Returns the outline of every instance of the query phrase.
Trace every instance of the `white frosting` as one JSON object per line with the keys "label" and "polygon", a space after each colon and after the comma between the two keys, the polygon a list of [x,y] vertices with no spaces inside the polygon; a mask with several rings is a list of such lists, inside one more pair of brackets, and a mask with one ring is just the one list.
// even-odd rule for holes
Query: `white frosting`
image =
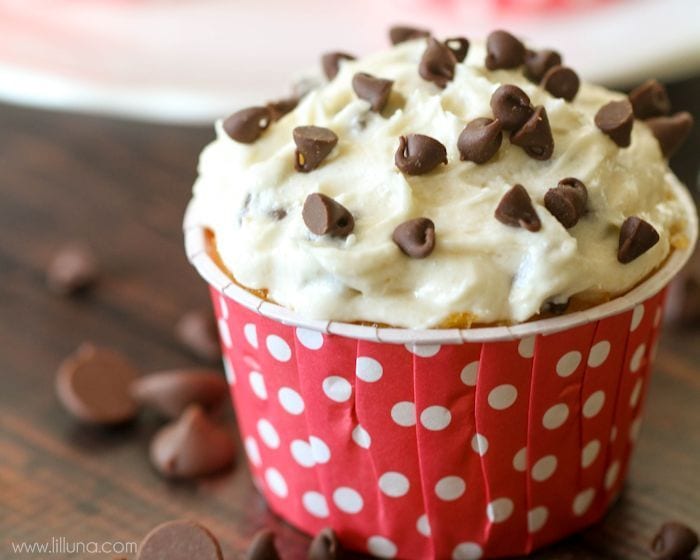
{"label": "white frosting", "polygon": [[[443,90],[419,77],[418,64],[425,47],[424,39],[405,43],[357,61],[343,62],[336,79],[309,93],[294,111],[269,127],[255,144],[240,144],[229,138],[217,122],[217,139],[202,152],[194,194],[195,206],[204,224],[215,232],[219,255],[241,285],[268,290],[271,299],[307,317],[340,321],[366,321],[413,328],[437,326],[453,313],[470,312],[481,322],[522,322],[537,314],[546,300],[562,301],[575,294],[621,293],[630,289],[664,261],[670,250],[671,231],[684,213],[669,191],[673,177],[653,135],[643,123],[635,121],[630,148],[621,149],[594,126],[594,115],[603,104],[623,96],[585,83],[572,103],[557,99],[524,78],[521,71],[485,70],[483,44],[473,44],[465,62],[457,65],[454,80]],[[456,140],[468,121],[478,117],[491,117],[490,97],[501,83],[520,86],[536,105],[545,105],[555,140],[554,157],[545,162],[533,160],[505,137],[498,154],[484,165],[460,161]],[[322,192],[349,208],[355,218],[355,231],[345,239],[311,235],[300,213],[307,194]],[[449,163],[424,176],[405,176],[393,164],[400,134],[423,133],[445,144]],[[544,193],[566,177],[575,177],[587,184],[589,213],[568,231],[543,207]],[[293,128],[311,124],[331,128],[339,137],[338,145],[316,170],[304,174],[294,170]],[[516,183],[526,186],[543,226],[538,233],[504,225],[493,217],[501,197]],[[632,214],[645,219],[659,231],[661,241],[633,262],[622,265],[616,260],[620,224]],[[410,259],[391,240],[393,229],[407,219],[428,216],[436,225],[436,248],[426,259]],[[358,70],[395,81],[386,117],[369,111],[369,103],[356,97],[351,86],[352,77]],[[277,208],[288,212],[282,221],[270,215]]]}

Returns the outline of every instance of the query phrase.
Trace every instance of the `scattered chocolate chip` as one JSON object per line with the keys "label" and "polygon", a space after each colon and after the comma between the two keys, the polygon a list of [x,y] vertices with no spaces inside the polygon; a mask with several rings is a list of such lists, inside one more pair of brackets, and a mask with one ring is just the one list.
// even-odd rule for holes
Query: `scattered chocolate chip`
{"label": "scattered chocolate chip", "polygon": [[455,57],[458,62],[463,62],[468,54],[470,44],[467,38],[461,37],[453,37],[445,40],[444,43],[453,53]]}
{"label": "scattered chocolate chip", "polygon": [[401,250],[406,255],[413,258],[424,258],[431,254],[435,245],[435,228],[434,224],[430,219],[422,217],[410,220],[403,223],[396,227],[391,238]]}
{"label": "scattered chocolate chip", "polygon": [[430,32],[428,30],[407,26],[392,26],[389,31],[389,35],[392,45],[395,45],[407,41],[420,38],[425,38],[430,36]]}
{"label": "scattered chocolate chip", "polygon": [[95,256],[88,246],[82,244],[74,243],[59,248],[51,259],[47,268],[46,275],[47,285],[52,292],[62,295],[75,295],[85,291],[95,284],[99,275],[97,262]]}
{"label": "scattered chocolate chip", "polygon": [[199,523],[188,520],[177,520],[164,523],[152,529],[140,544],[139,549],[138,560],[224,560],[219,543],[212,533]]}
{"label": "scattered chocolate chip", "polygon": [[522,127],[525,123],[532,115],[534,111],[531,105],[530,99],[526,93],[517,86],[508,84],[498,87],[491,97],[490,104],[495,117],[500,123],[503,129],[511,131],[515,131]]}
{"label": "scattered chocolate chip", "polygon": [[273,532],[267,529],[263,529],[256,533],[245,555],[245,560],[279,560],[280,557],[275,545],[275,537]]}
{"label": "scattered chocolate chip", "polygon": [[631,103],[625,99],[625,100],[609,102],[598,110],[595,116],[595,123],[597,127],[620,147],[628,147],[631,142],[631,135],[634,119],[633,109]]}
{"label": "scattered chocolate chip", "polygon": [[200,406],[194,403],[188,407],[179,418],[163,427],[155,434],[150,446],[150,455],[152,464],[163,475],[169,478],[192,478],[212,474],[227,468],[232,464],[235,454],[235,444],[229,431],[222,428],[208,418]]}
{"label": "scattered chocolate chip", "polygon": [[251,107],[239,111],[228,117],[223,123],[223,130],[234,140],[241,143],[254,143],[268,127],[273,118],[269,107]]}
{"label": "scattered chocolate chip", "polygon": [[221,348],[216,320],[211,310],[192,310],[185,313],[177,322],[175,326],[175,333],[178,340],[183,346],[198,358],[208,363],[218,362],[221,358]]}
{"label": "scattered chocolate chip", "polygon": [[688,136],[694,124],[694,120],[691,114],[687,112],[681,112],[667,117],[657,117],[649,119],[645,121],[658,141],[664,157],[669,158],[680,148]]}
{"label": "scattered chocolate chip", "polygon": [[486,68],[490,70],[515,68],[519,66],[524,62],[525,54],[525,48],[522,42],[506,31],[498,30],[490,33],[487,39],[486,45],[487,53],[485,61]]}
{"label": "scattered chocolate chip", "polygon": [[458,139],[457,147],[460,153],[460,159],[464,161],[471,161],[478,164],[483,164],[492,158],[501,146],[503,134],[500,121],[488,118],[477,118],[469,123],[461,133]]}
{"label": "scattered chocolate chip", "polygon": [[554,300],[549,300],[544,302],[541,309],[541,313],[546,313],[554,315],[560,315],[564,313],[569,307],[570,301],[568,300],[562,302],[558,302]]}
{"label": "scattered chocolate chip", "polygon": [[313,193],[308,195],[305,201],[302,212],[302,217],[308,229],[313,233],[317,235],[330,235],[336,237],[345,237],[353,231],[354,227],[354,219],[351,213],[342,205],[326,195],[319,193]]}
{"label": "scattered chocolate chip", "polygon": [[546,209],[567,229],[576,225],[581,217],[585,212],[588,198],[587,190],[585,184],[576,178],[565,178],[560,181],[556,188],[549,189],[545,195],[544,202]]}
{"label": "scattered chocolate chip", "polygon": [[453,79],[457,59],[451,49],[444,44],[431,37],[419,63],[419,73],[422,78],[428,81],[435,83],[438,87],[443,88]]}
{"label": "scattered chocolate chip", "polygon": [[618,258],[619,262],[625,264],[631,262],[654,246],[659,240],[659,235],[652,225],[645,221],[635,216],[626,218],[621,227],[619,237]]}
{"label": "scattered chocolate chip", "polygon": [[535,83],[539,83],[545,75],[549,69],[562,63],[562,59],[560,54],[553,50],[546,49],[538,51],[527,50],[524,58],[525,68],[524,73],[527,78]]}
{"label": "scattered chocolate chip", "polygon": [[531,198],[525,188],[521,184],[516,184],[504,195],[495,211],[495,216],[497,220],[506,225],[516,227],[522,227],[532,232],[540,231],[541,227],[541,222],[532,204]]}
{"label": "scattered chocolate chip", "polygon": [[690,558],[693,552],[698,546],[698,537],[697,533],[685,525],[677,522],[668,522],[663,525],[655,536],[651,544],[650,551],[651,558],[655,560],[685,560]]}
{"label": "scattered chocolate chip", "polygon": [[669,114],[671,110],[671,103],[664,85],[654,79],[650,79],[635,88],[629,93],[628,97],[632,105],[635,117],[642,120],[654,117],[664,116]]}
{"label": "scattered chocolate chip", "polygon": [[337,135],[329,129],[316,126],[300,126],[293,129],[293,138],[297,148],[295,152],[295,170],[302,172],[309,172],[318,167],[322,161],[326,158],[336,145],[338,141]]}
{"label": "scattered chocolate chip", "polygon": [[433,170],[441,163],[447,164],[447,154],[445,146],[437,140],[431,137],[420,134],[408,134],[410,135],[400,137],[399,146],[395,154],[395,164],[402,172],[411,175],[418,175],[427,173]]}
{"label": "scattered chocolate chip", "polygon": [[524,149],[527,154],[534,159],[539,160],[547,160],[552,156],[554,148],[554,142],[546,111],[543,106],[537,106],[532,115],[519,130],[510,135],[510,139],[511,143]]}
{"label": "scattered chocolate chip", "polygon": [[290,97],[288,98],[280,99],[272,102],[268,102],[266,105],[273,121],[279,120],[284,116],[296,108],[299,102],[299,97]]}
{"label": "scattered chocolate chip", "polygon": [[353,89],[359,98],[369,102],[372,110],[376,112],[381,112],[385,106],[389,98],[393,84],[393,81],[375,77],[369,74],[360,72],[354,75],[352,82]]}
{"label": "scattered chocolate chip", "polygon": [[543,78],[541,84],[544,89],[554,97],[563,99],[570,102],[574,99],[579,89],[580,83],[578,75],[571,68],[560,65],[549,68]]}
{"label": "scattered chocolate chip", "polygon": [[198,404],[204,408],[210,410],[217,408],[228,395],[228,386],[226,381],[218,371],[212,370],[190,369],[179,369],[158,372],[143,376],[136,380],[132,386],[132,394],[137,401],[143,405],[151,407],[168,418],[176,418],[181,415],[190,404]]}
{"label": "scattered chocolate chip", "polygon": [[339,72],[340,62],[344,60],[348,60],[350,61],[355,60],[355,56],[342,52],[332,52],[322,55],[321,59],[322,67],[325,75],[329,81],[334,79]]}
{"label": "scattered chocolate chip", "polygon": [[80,420],[88,423],[105,425],[122,423],[131,419],[137,414],[138,407],[130,392],[131,385],[138,377],[139,373],[126,357],[117,351],[85,343],[80,346],[76,352],[65,359],[59,367],[56,378],[56,388],[58,397],[67,410]]}
{"label": "scattered chocolate chip", "polygon": [[344,551],[334,531],[330,528],[325,528],[315,536],[311,543],[307,556],[308,560],[341,560],[345,557]]}

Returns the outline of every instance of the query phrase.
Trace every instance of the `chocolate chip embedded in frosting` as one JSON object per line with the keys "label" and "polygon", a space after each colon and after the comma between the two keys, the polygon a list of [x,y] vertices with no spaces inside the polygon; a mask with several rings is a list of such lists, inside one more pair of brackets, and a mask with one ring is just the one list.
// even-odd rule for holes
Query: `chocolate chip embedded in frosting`
{"label": "chocolate chip embedded in frosting", "polygon": [[561,55],[556,51],[548,49],[537,51],[527,50],[525,56],[524,62],[525,66],[524,75],[530,80],[536,83],[540,82],[549,69],[562,63]]}
{"label": "chocolate chip embedded in frosting", "polygon": [[385,106],[390,96],[392,87],[394,82],[390,80],[375,77],[367,73],[361,73],[354,74],[352,82],[353,89],[359,98],[369,102],[372,110],[380,113]]}
{"label": "chocolate chip embedded in frosting", "polygon": [[495,211],[495,216],[497,220],[506,225],[516,227],[521,227],[533,232],[541,230],[541,222],[532,204],[531,198],[525,188],[521,184],[516,184],[504,195]]}
{"label": "chocolate chip embedded in frosting", "polygon": [[338,141],[337,135],[329,129],[316,126],[300,126],[293,129],[293,138],[297,148],[295,152],[295,170],[302,172],[309,172],[318,167],[322,161],[326,158],[336,145]]}
{"label": "chocolate chip embedded in frosting", "polygon": [[344,60],[355,60],[355,56],[342,52],[330,52],[322,55],[321,60],[322,68],[326,77],[329,81],[334,79],[339,72],[340,62]]}
{"label": "chocolate chip embedded in frosting", "polygon": [[266,105],[270,113],[270,115],[273,121],[277,121],[290,112],[295,109],[299,101],[299,97],[291,97],[269,102]]}
{"label": "chocolate chip embedded in frosting", "polygon": [[445,146],[437,140],[431,137],[420,134],[410,134],[407,136],[401,136],[399,142],[399,146],[395,154],[395,164],[402,172],[411,175],[419,175],[427,173],[434,169],[440,164],[447,164],[447,154]]}
{"label": "chocolate chip embedded in frosting", "polygon": [[396,45],[403,42],[420,38],[429,37],[431,33],[427,30],[408,26],[398,26],[392,26],[389,31],[389,35],[392,45]]}
{"label": "chocolate chip embedded in frosting", "polygon": [[477,118],[469,123],[461,133],[458,139],[457,147],[460,153],[460,159],[464,161],[471,161],[478,164],[483,164],[492,158],[501,146],[503,135],[500,121],[488,118]]}
{"label": "chocolate chip embedded in frosting", "polygon": [[587,190],[583,182],[575,178],[565,178],[560,181],[556,188],[549,189],[545,195],[544,202],[546,209],[567,229],[576,225],[580,218],[585,213],[588,197]]}
{"label": "chocolate chip embedded in frosting", "polygon": [[572,101],[575,97],[579,89],[580,83],[578,75],[571,68],[561,65],[557,65],[548,70],[542,79],[541,86],[554,97],[563,99],[567,101]]}
{"label": "chocolate chip embedded in frosting", "polygon": [[314,537],[309,548],[308,555],[308,560],[341,560],[344,556],[344,551],[334,531],[330,528],[325,528]]}
{"label": "chocolate chip embedded in frosting", "polygon": [[427,218],[422,217],[407,221],[397,226],[392,235],[392,239],[404,254],[413,258],[425,258],[433,251],[435,244],[435,227],[433,222]]}
{"label": "chocolate chip embedded in frosting", "polygon": [[522,42],[506,31],[498,30],[489,34],[486,44],[487,54],[485,60],[486,68],[490,70],[515,68],[519,66],[524,62],[525,54],[525,48]]}
{"label": "chocolate chip embedded in frosting", "polygon": [[636,216],[632,216],[627,218],[623,223],[620,230],[618,252],[618,262],[625,264],[631,262],[643,254],[655,245],[659,240],[659,234],[652,225]]}
{"label": "chocolate chip embedded in frosting", "polygon": [[667,117],[657,117],[649,119],[645,121],[658,141],[664,157],[669,158],[679,149],[688,136],[694,124],[694,120],[691,114],[687,112],[681,112]]}
{"label": "chocolate chip embedded in frosting", "polygon": [[667,522],[660,529],[651,542],[650,555],[653,560],[684,560],[689,559],[699,543],[698,534],[690,528],[685,525],[678,522]]}
{"label": "chocolate chip embedded in frosting", "polygon": [[445,40],[444,43],[453,53],[458,62],[463,62],[468,54],[470,44],[467,38],[461,37],[453,37]]}
{"label": "chocolate chip embedded in frosting", "polygon": [[433,38],[430,38],[426,49],[423,54],[419,64],[419,73],[422,78],[428,81],[435,83],[438,87],[445,88],[448,83],[453,79],[457,58],[451,49],[442,43]]}
{"label": "chocolate chip embedded in frosting", "polygon": [[319,193],[313,193],[308,195],[305,201],[302,212],[302,217],[308,229],[313,233],[317,235],[330,235],[336,237],[345,237],[353,231],[354,227],[354,219],[351,213],[342,205],[326,195]]}
{"label": "chocolate chip embedded in frosting", "polygon": [[514,85],[505,84],[499,87],[493,94],[490,101],[490,105],[495,116],[501,124],[502,128],[506,130],[513,131],[518,129],[530,118],[533,113],[533,109],[528,95],[521,89]]}
{"label": "chocolate chip embedded in frosting", "polygon": [[239,111],[228,117],[223,123],[223,130],[234,140],[241,143],[253,143],[258,139],[273,119],[270,109],[267,107],[251,107]]}
{"label": "chocolate chip embedded in frosting", "polygon": [[671,110],[671,103],[664,85],[654,79],[650,79],[635,88],[629,93],[628,97],[632,105],[635,117],[642,120],[654,117],[664,116],[669,114]]}
{"label": "chocolate chip embedded in frosting", "polygon": [[534,159],[541,160],[547,160],[552,156],[554,148],[554,142],[546,111],[543,106],[537,106],[532,115],[521,128],[510,136],[511,143],[524,149],[527,154]]}
{"label": "chocolate chip embedded in frosting", "polygon": [[280,558],[279,554],[275,545],[275,537],[273,532],[268,529],[262,529],[255,534],[251,543],[244,557],[244,560],[279,560]]}
{"label": "chocolate chip embedded in frosting", "polygon": [[634,121],[634,116],[631,103],[626,99],[625,100],[609,102],[598,110],[595,116],[594,121],[597,127],[620,147],[628,147],[631,142],[631,133]]}

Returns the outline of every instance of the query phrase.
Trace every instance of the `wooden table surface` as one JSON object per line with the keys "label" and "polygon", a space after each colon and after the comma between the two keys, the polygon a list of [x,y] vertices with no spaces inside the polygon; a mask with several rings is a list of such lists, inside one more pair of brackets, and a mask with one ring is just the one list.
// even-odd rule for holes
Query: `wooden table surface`
{"label": "wooden table surface", "polygon": [[[55,113],[0,105],[0,558],[11,560],[43,556],[12,553],[11,542],[42,542],[63,536],[67,541],[139,541],[151,527],[166,520],[183,517],[197,518],[220,538],[228,560],[240,557],[255,530],[266,525],[278,530],[283,559],[304,559],[308,539],[270,515],[251,482],[242,456],[231,473],[198,482],[171,483],[160,478],[147,461],[147,444],[160,422],[147,414],[131,425],[105,431],[80,425],[64,412],[53,393],[53,378],[58,363],[86,339],[125,351],[143,371],[197,364],[176,342],[171,327],[185,310],[209,304],[206,288],[184,257],[180,223],[193,181],[199,151],[213,136],[213,128],[187,128],[121,121],[100,117]],[[700,530],[700,331],[689,329],[666,332],[659,350],[644,424],[624,495],[601,524],[533,557],[544,559],[643,558],[647,544],[660,522],[678,518]],[[105,272],[97,288],[82,299],[68,300],[46,291],[44,269],[53,249],[65,241],[88,240],[98,255]],[[700,77],[675,84],[670,90],[676,107],[692,110],[700,122]],[[686,183],[696,187],[700,138],[696,127],[693,139],[673,163]]]}

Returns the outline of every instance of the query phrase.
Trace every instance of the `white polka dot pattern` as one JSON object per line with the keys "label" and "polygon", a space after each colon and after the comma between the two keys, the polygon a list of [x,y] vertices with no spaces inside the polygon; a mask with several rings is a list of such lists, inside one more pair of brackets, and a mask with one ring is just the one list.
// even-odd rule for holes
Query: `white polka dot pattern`
{"label": "white polka dot pattern", "polygon": [[581,353],[577,351],[570,351],[562,356],[557,363],[556,370],[557,374],[561,377],[568,377],[575,372],[581,362],[582,358]]}
{"label": "white polka dot pattern", "polygon": [[274,359],[280,362],[288,362],[291,358],[291,348],[284,339],[276,335],[269,335],[266,340],[266,346],[269,353]]}
{"label": "white polka dot pattern", "polygon": [[397,553],[397,547],[392,541],[385,537],[381,536],[370,536],[367,542],[367,548],[369,553],[378,558],[394,558]]}
{"label": "white polka dot pattern", "polygon": [[438,481],[435,487],[435,492],[440,499],[446,501],[451,501],[456,500],[464,494],[466,490],[466,485],[463,479],[457,476],[446,476]]}
{"label": "white polka dot pattern", "polygon": [[230,330],[227,322],[221,317],[218,321],[218,328],[220,336],[222,342],[226,348],[231,349],[232,347],[232,340]]}
{"label": "white polka dot pattern", "polygon": [[451,418],[451,414],[447,408],[438,405],[434,405],[424,409],[421,413],[420,418],[421,424],[427,429],[433,431],[439,431],[444,429],[450,424]]}
{"label": "white polka dot pattern", "polygon": [[404,475],[398,472],[386,472],[379,477],[379,488],[384,494],[390,497],[397,498],[403,496],[408,493],[410,486],[408,478]]}
{"label": "white polka dot pattern", "polygon": [[543,416],[542,423],[545,428],[549,430],[554,430],[562,426],[568,418],[569,414],[569,407],[563,403],[559,403],[548,409]]}
{"label": "white polka dot pattern", "polygon": [[514,505],[511,499],[503,497],[504,498],[499,498],[491,502],[487,505],[487,518],[493,523],[504,523],[513,513],[514,509]]}
{"label": "white polka dot pattern", "polygon": [[496,410],[505,410],[514,404],[517,398],[517,390],[513,385],[505,384],[496,387],[488,394],[488,402],[491,407]]}
{"label": "white polka dot pattern", "polygon": [[333,493],[333,501],[339,510],[349,514],[355,514],[361,511],[364,505],[363,497],[355,489],[348,487],[338,487]]}
{"label": "white polka dot pattern", "polygon": [[302,501],[303,506],[308,513],[317,518],[326,518],[330,515],[327,502],[323,494],[316,491],[308,491],[303,494]]}
{"label": "white polka dot pattern", "polygon": [[326,396],[333,401],[339,403],[346,402],[351,398],[352,392],[352,386],[349,381],[342,377],[338,376],[329,376],[324,379],[322,385],[323,391]]}
{"label": "white polka dot pattern", "polygon": [[319,350],[323,346],[324,340],[322,333],[308,329],[302,328],[297,328],[295,332],[297,338],[301,345],[310,350]]}
{"label": "white polka dot pattern", "polygon": [[305,404],[300,394],[293,389],[286,387],[281,387],[278,392],[278,399],[281,406],[287,413],[294,415],[298,415],[302,414],[305,408]]}
{"label": "white polka dot pattern", "polygon": [[381,364],[374,358],[361,356],[357,358],[355,372],[357,377],[363,381],[371,383],[378,381],[383,376],[383,369]]}
{"label": "white polka dot pattern", "polygon": [[457,545],[453,551],[452,556],[452,560],[480,560],[483,556],[483,549],[479,544],[472,542],[464,542]]}
{"label": "white polka dot pattern", "polygon": [[409,427],[415,425],[416,419],[415,404],[409,401],[402,401],[394,405],[391,410],[391,417],[396,424],[403,427]]}
{"label": "white polka dot pattern", "polygon": [[542,529],[547,521],[549,514],[549,512],[547,508],[543,506],[539,506],[528,511],[527,517],[528,533],[536,533]]}

